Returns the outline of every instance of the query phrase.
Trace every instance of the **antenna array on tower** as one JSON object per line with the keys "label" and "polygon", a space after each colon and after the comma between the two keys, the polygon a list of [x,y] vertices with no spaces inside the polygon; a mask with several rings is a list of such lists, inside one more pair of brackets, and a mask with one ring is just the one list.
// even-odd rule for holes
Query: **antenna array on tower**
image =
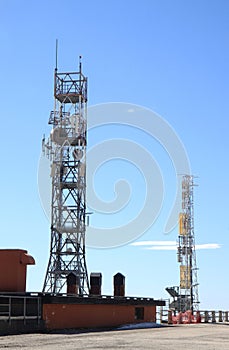
{"label": "antenna array on tower", "polygon": [[50,113],[49,123],[53,126],[48,140],[43,140],[43,150],[50,160],[51,164],[52,189],[51,210],[51,235],[50,256],[43,288],[43,292],[57,293],[66,292],[67,280],[70,278],[75,286],[74,293],[84,294],[88,294],[89,290],[89,286],[85,255],[86,206],[86,161],[87,131],[87,79],[83,74],[80,60],[78,72],[58,73],[56,66],[54,77],[54,110]]}
{"label": "antenna array on tower", "polygon": [[178,247],[177,249],[178,261],[180,264],[180,311],[193,310],[191,311],[198,310],[199,302],[198,292],[197,273],[196,255],[195,248],[194,220],[193,187],[194,189],[194,177],[191,175],[184,175],[182,179],[182,210],[179,216],[179,226]]}

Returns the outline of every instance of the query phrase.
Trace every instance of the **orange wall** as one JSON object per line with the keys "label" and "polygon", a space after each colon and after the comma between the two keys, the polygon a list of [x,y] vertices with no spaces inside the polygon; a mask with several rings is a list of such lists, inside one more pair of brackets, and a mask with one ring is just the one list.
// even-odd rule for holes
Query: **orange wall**
{"label": "orange wall", "polygon": [[135,307],[143,307],[142,305],[107,305],[95,304],[91,305],[83,304],[43,304],[43,319],[45,322],[47,329],[81,328],[96,327],[111,327],[129,323],[146,322],[156,322],[156,306],[144,306],[144,316],[144,320],[135,320]]}
{"label": "orange wall", "polygon": [[35,264],[34,259],[29,255],[28,255],[26,250],[16,249],[4,249],[0,251],[0,292],[25,292],[26,288],[26,270],[28,264]]}

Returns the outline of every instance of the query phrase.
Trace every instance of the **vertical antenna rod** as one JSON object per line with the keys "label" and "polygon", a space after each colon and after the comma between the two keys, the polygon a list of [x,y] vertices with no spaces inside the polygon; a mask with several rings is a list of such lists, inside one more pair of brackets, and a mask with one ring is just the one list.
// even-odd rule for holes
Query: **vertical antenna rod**
{"label": "vertical antenna rod", "polygon": [[55,70],[57,73],[58,67],[58,39],[56,39],[56,55],[55,59],[56,57],[56,61],[55,64],[56,62],[55,66]]}

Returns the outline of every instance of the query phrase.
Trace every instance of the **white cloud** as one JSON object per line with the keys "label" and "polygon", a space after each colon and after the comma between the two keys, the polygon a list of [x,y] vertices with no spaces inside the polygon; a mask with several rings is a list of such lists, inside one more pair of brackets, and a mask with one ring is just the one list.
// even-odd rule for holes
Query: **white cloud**
{"label": "white cloud", "polygon": [[[153,250],[171,250],[169,251],[176,250],[177,248],[177,242],[175,241],[142,241],[138,242],[134,242],[130,244],[133,246],[139,246],[144,248],[142,249]],[[206,243],[204,244],[198,244],[195,246],[196,250],[213,249],[217,249],[221,247],[221,245],[217,243]]]}
{"label": "white cloud", "polygon": [[153,246],[151,245],[164,246],[168,245],[171,246],[176,245],[176,241],[138,241],[140,242],[135,242],[131,243],[131,245],[136,246]]}
{"label": "white cloud", "polygon": [[145,248],[145,249],[152,250],[170,250],[168,251],[173,250],[177,250],[177,246],[173,245],[175,246],[166,246],[168,245],[160,246],[155,246],[157,245],[154,246]]}
{"label": "white cloud", "polygon": [[221,247],[221,245],[217,243],[210,243],[206,244],[202,244],[198,245],[195,246],[196,250],[207,249],[217,249]]}

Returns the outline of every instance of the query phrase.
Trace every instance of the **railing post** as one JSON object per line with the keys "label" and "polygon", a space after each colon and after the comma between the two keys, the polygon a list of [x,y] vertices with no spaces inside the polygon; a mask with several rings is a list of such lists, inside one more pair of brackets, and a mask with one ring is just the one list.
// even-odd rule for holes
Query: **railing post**
{"label": "railing post", "polygon": [[23,312],[24,322],[24,326],[26,323],[26,297],[22,298],[24,299],[24,305]]}
{"label": "railing post", "polygon": [[209,319],[209,315],[208,311],[205,311],[204,314],[204,322],[207,323],[208,323]]}
{"label": "railing post", "polygon": [[223,322],[222,313],[222,311],[219,311],[219,322]]}
{"label": "railing post", "polygon": [[9,323],[11,326],[11,310],[12,312],[11,307],[11,297],[9,297]]}
{"label": "railing post", "polygon": [[215,312],[216,311],[212,311],[212,323],[216,323]]}
{"label": "railing post", "polygon": [[172,320],[172,310],[168,310],[168,324],[172,324],[173,323]]}
{"label": "railing post", "polygon": [[182,312],[179,312],[177,318],[177,324],[182,324]]}
{"label": "railing post", "polygon": [[40,307],[40,297],[38,297],[37,301],[38,299],[38,324],[40,324],[40,317],[41,313],[40,310],[41,312]]}
{"label": "railing post", "polygon": [[160,325],[162,322],[162,315],[163,313],[162,306],[160,306],[159,315],[159,319]]}
{"label": "railing post", "polygon": [[196,311],[196,316],[195,314],[196,319],[196,323],[201,323],[201,316],[200,311]]}
{"label": "railing post", "polygon": [[225,322],[228,322],[228,311],[225,311]]}

